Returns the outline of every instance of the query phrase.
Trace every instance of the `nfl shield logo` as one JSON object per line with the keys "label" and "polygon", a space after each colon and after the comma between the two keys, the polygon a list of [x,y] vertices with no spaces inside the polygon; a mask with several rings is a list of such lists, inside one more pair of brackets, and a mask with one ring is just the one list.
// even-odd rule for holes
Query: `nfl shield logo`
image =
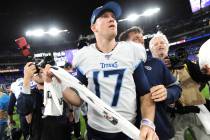
{"label": "nfl shield logo", "polygon": [[106,57],[105,58],[109,60],[112,54],[108,54],[104,56]]}

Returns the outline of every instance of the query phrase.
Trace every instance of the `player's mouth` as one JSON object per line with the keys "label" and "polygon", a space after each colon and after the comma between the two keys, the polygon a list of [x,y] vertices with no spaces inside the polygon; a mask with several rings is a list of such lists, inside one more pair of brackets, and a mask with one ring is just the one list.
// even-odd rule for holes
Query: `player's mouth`
{"label": "player's mouth", "polygon": [[115,28],[115,25],[110,25],[109,28]]}
{"label": "player's mouth", "polygon": [[163,51],[165,49],[163,48],[159,48],[160,51]]}

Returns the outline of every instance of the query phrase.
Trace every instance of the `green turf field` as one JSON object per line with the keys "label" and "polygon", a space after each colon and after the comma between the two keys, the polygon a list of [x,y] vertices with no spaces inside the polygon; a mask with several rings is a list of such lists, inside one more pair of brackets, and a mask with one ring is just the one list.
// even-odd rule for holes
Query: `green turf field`
{"label": "green turf field", "polygon": [[202,93],[205,98],[210,100],[210,98],[209,89],[207,85],[206,85],[204,89],[203,88]]}

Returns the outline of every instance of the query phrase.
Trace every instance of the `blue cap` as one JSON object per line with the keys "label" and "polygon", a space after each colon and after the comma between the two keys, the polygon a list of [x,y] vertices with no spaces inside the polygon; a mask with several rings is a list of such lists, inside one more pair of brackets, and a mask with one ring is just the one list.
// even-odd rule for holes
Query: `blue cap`
{"label": "blue cap", "polygon": [[96,8],[93,12],[91,18],[91,25],[95,23],[96,19],[101,15],[99,14],[103,14],[101,13],[105,11],[109,11],[109,10],[113,12],[117,19],[120,17],[121,13],[121,8],[119,4],[113,1],[111,1],[102,6]]}

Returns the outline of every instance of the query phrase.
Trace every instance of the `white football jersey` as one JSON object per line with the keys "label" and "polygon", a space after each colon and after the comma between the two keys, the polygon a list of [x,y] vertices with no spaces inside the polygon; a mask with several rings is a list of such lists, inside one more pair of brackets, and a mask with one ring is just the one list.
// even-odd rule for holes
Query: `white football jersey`
{"label": "white football jersey", "polygon": [[17,80],[11,84],[11,90],[14,94],[16,98],[16,100],[19,96],[21,91],[22,91],[23,83],[23,78],[17,78],[19,79],[15,79]]}
{"label": "white football jersey", "polygon": [[[19,79],[15,79],[17,80],[11,84],[11,90],[14,94],[17,100],[19,96],[22,91],[23,87],[23,78],[17,78]],[[33,89],[36,87],[36,83],[34,81],[30,81],[30,88]]]}
{"label": "white football jersey", "polygon": [[19,85],[15,83],[17,82],[13,82],[11,85],[11,90],[14,94],[16,98],[17,99],[22,89],[22,86],[16,86]]}
{"label": "white football jersey", "polygon": [[[136,68],[141,62],[146,60],[146,52],[143,46],[132,42],[118,42],[117,46],[109,53],[101,53],[96,47],[94,43],[89,46],[85,47],[78,51],[73,60],[73,66],[77,68],[87,79],[88,83],[88,88],[107,104],[111,106],[115,110],[128,120],[132,122],[135,120],[136,114],[136,94],[135,85],[133,77],[133,73]],[[100,131],[104,132],[113,133],[121,131],[116,128],[99,114],[90,106],[88,106],[88,124],[93,128]]]}

